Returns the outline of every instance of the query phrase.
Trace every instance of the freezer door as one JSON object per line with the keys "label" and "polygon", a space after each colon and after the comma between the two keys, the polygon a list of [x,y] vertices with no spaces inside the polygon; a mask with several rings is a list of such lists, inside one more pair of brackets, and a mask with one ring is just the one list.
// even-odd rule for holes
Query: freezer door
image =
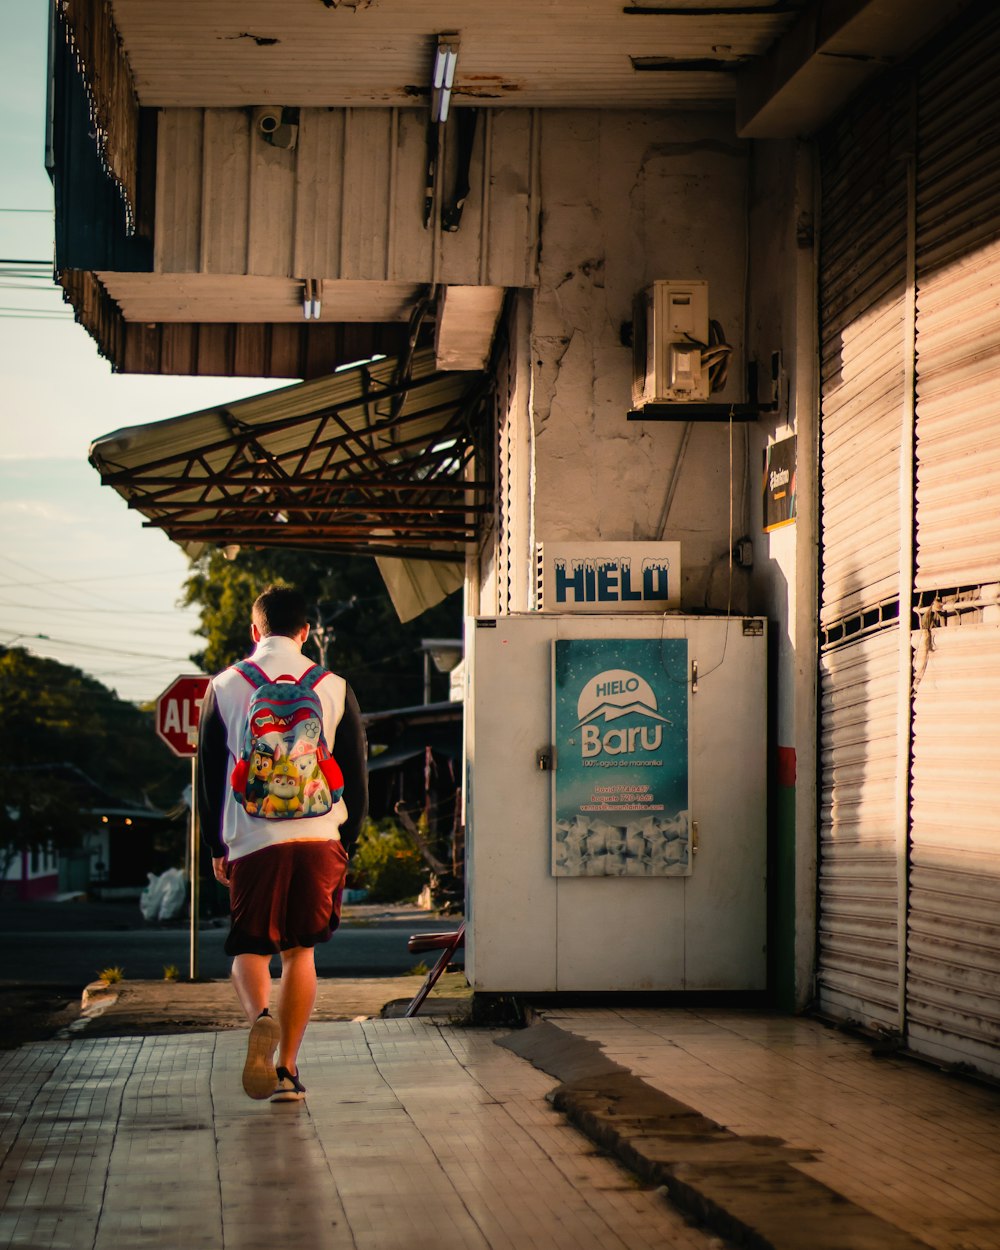
{"label": "freezer door", "polygon": [[[529,614],[468,621],[470,685],[466,719],[468,916],[466,967],[473,988],[486,992],[685,990],[761,990],[766,982],[766,627],[761,619],[593,617]],[[632,657],[662,654],[671,682],[682,685],[687,720],[688,862],[646,872],[634,853],[622,851],[631,819],[608,810],[592,817],[602,827],[620,827],[606,836],[609,871],[560,872],[558,792],[547,764],[568,768],[567,747],[553,742],[553,643],[558,639],[604,640],[594,653],[613,656],[619,639],[622,673],[641,667]],[[678,690],[669,718],[676,723]],[[647,838],[645,861],[653,863]]]}

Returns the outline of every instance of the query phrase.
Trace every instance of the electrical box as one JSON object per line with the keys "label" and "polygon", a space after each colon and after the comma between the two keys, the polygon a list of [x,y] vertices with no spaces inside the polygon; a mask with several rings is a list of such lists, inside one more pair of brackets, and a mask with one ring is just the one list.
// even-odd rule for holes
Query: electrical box
{"label": "electrical box", "polygon": [[665,280],[655,282],[638,296],[635,303],[633,329],[634,372],[632,402],[635,409],[651,403],[703,402],[709,398],[711,388],[708,369],[702,362],[702,349],[707,346],[709,337],[708,284],[705,280]]}

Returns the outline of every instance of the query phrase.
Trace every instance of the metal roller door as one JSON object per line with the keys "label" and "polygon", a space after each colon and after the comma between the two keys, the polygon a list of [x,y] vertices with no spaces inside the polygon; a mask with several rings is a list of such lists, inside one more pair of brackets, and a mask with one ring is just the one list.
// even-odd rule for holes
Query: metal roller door
{"label": "metal roller door", "polygon": [[907,352],[906,313],[907,187],[900,175],[910,129],[908,101],[903,97],[887,105],[880,97],[842,122],[824,140],[821,150],[822,191],[820,285],[822,323],[821,398],[822,550],[821,623],[825,627],[899,595],[900,562],[899,493],[900,449]]}
{"label": "metal roller door", "polygon": [[819,886],[821,899],[818,984],[820,1003],[827,1013],[868,1026],[896,1029],[899,1025],[897,760],[900,722],[898,694],[899,632],[895,627],[827,651],[821,661],[821,714],[823,730],[821,765]]}
{"label": "metal roller door", "polygon": [[993,12],[927,66],[920,76],[916,243],[917,289],[916,588],[936,591],[1000,581],[1000,307],[1000,90],[1000,27]]}
{"label": "metal roller door", "polygon": [[964,1063],[1000,1078],[1000,714],[1000,625],[972,624],[935,630],[931,654],[924,655],[925,642],[916,649],[917,675],[924,670],[915,691],[912,790],[911,869],[907,969],[908,1040],[911,1049],[950,1063]]}
{"label": "metal roller door", "polygon": [[821,251],[822,385],[821,775],[819,1005],[836,1018],[899,1031],[907,1048],[930,1058],[1000,1077],[1000,289],[1000,28],[993,5],[979,3],[949,37],[856,105],[823,137]]}
{"label": "metal roller door", "polygon": [[915,1051],[1000,1077],[1000,625],[1000,362],[1000,77],[1000,29],[992,6],[980,6],[964,31],[922,65],[919,82],[916,260],[917,282],[915,580],[925,630],[915,638],[911,832],[906,995],[908,1045]]}
{"label": "metal roller door", "polygon": [[898,780],[901,733],[907,734],[899,694],[909,655],[901,646],[898,617],[902,552],[910,553],[900,522],[900,486],[909,463],[907,389],[912,330],[912,298],[908,301],[908,193],[904,160],[912,132],[910,92],[898,84],[894,94],[878,93],[856,107],[821,138],[822,191],[820,270],[821,326],[821,652],[818,1002],[827,1015],[890,1031],[900,1026],[899,913],[900,848],[904,823]]}

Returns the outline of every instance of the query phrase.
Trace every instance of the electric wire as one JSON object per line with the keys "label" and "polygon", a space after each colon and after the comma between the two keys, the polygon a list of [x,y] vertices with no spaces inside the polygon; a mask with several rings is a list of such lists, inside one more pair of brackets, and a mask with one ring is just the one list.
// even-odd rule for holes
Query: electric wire
{"label": "electric wire", "polygon": [[[73,649],[110,655],[133,657],[144,660],[151,660],[148,653],[116,648],[103,647],[95,644],[83,643],[75,640],[58,638],[42,633],[28,634],[15,634],[15,638],[30,641],[43,641],[50,644],[68,647]],[[159,658],[165,662],[182,663],[190,663],[187,657],[164,656]],[[4,633],[13,633],[13,631],[3,630]]]}

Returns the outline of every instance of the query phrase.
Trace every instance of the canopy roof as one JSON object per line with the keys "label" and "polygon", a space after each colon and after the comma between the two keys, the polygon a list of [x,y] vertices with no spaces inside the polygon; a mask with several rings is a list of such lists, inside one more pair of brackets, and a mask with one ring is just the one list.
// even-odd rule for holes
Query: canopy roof
{"label": "canopy roof", "polygon": [[160,528],[192,557],[206,546],[290,547],[341,553],[455,562],[476,539],[481,516],[492,510],[492,465],[483,453],[490,380],[483,372],[437,372],[432,349],[404,358],[365,363],[323,378],[175,418],[116,431],[92,442],[89,458],[103,479],[146,518],[143,525]]}

